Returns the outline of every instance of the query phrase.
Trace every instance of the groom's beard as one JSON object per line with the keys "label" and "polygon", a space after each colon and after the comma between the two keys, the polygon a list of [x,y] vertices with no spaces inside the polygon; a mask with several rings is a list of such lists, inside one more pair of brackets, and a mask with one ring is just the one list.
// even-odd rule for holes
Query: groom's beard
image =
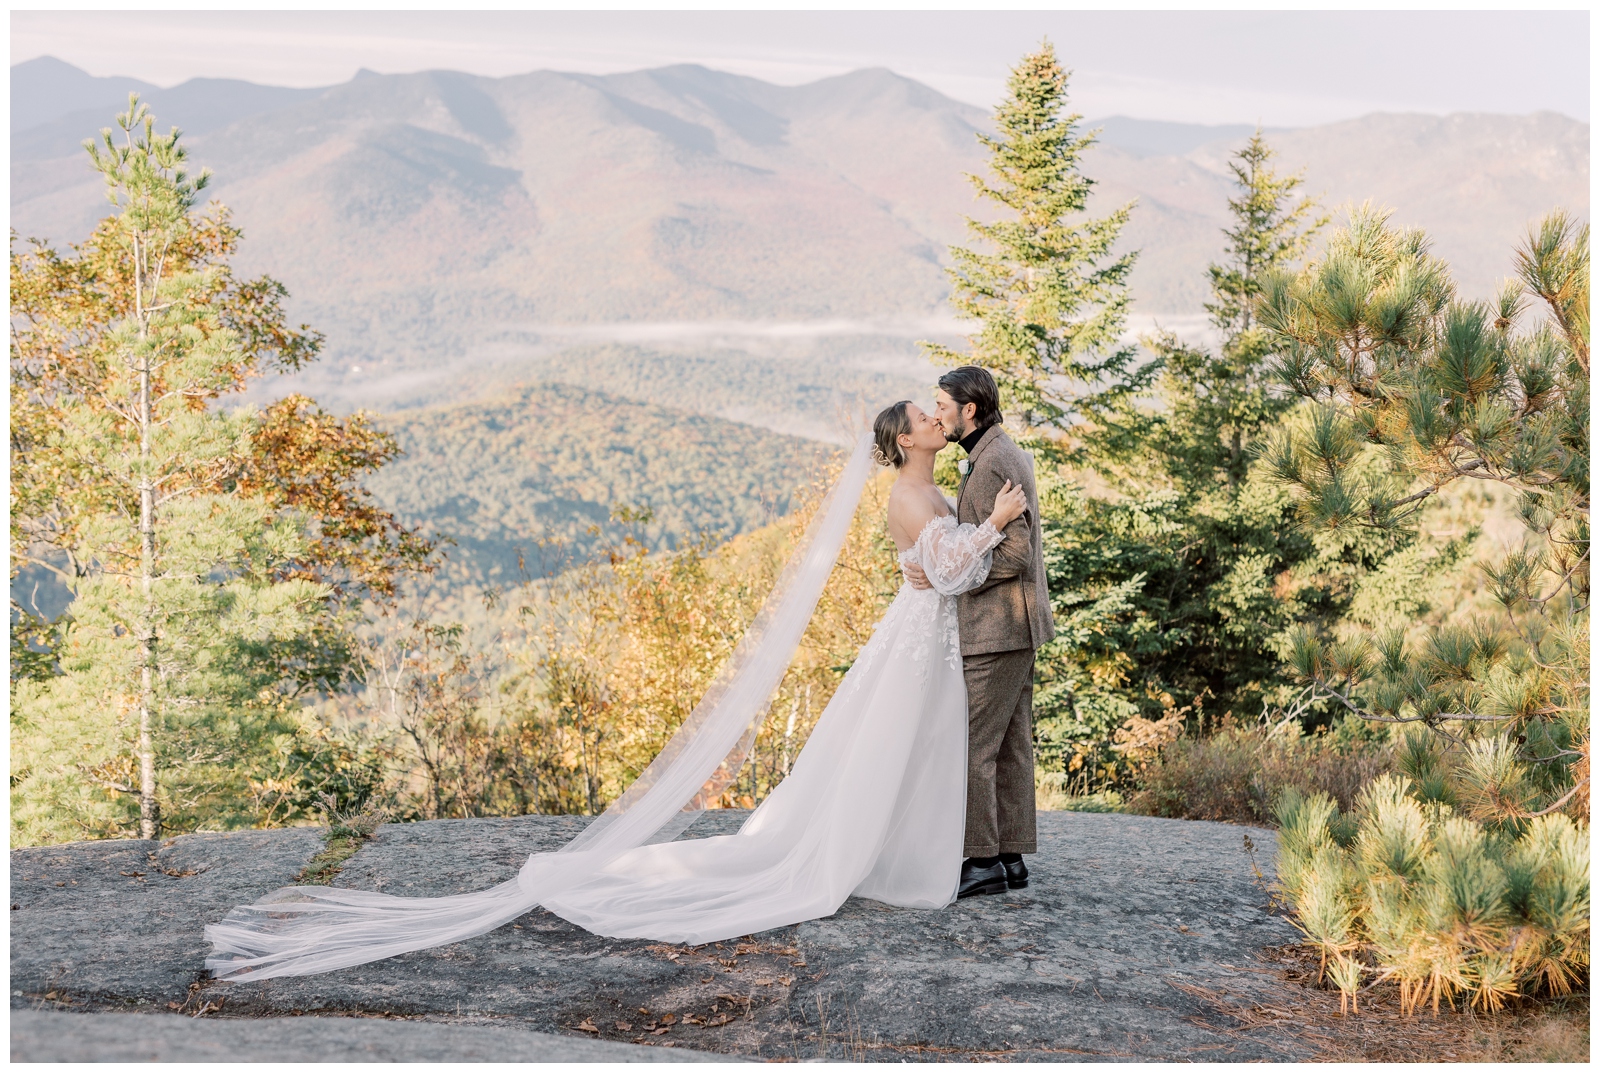
{"label": "groom's beard", "polygon": [[958,443],[968,433],[963,421],[958,420],[954,426],[948,427],[942,426],[947,442]]}

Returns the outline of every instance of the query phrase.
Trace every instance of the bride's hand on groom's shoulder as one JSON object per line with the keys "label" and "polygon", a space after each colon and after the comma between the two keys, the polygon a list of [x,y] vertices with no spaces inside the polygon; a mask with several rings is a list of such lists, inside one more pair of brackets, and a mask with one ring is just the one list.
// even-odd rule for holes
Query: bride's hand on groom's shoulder
{"label": "bride's hand on groom's shoulder", "polygon": [[989,519],[990,524],[998,531],[1003,532],[1007,525],[1024,514],[1028,506],[1026,494],[1022,486],[1007,480],[996,497]]}

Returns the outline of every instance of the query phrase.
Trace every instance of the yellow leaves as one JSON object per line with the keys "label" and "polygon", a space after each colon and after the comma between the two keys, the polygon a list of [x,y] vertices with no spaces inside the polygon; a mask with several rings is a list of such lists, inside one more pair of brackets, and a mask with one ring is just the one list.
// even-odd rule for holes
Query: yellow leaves
{"label": "yellow leaves", "polygon": [[[1115,731],[1113,749],[1140,769],[1155,759],[1162,747],[1178,739],[1183,733],[1186,716],[1192,707],[1175,708],[1171,706],[1171,697],[1166,697],[1168,705],[1159,719],[1151,720],[1136,714]],[[1082,766],[1082,757],[1074,754],[1075,766]]]}
{"label": "yellow leaves", "polygon": [[[822,479],[799,511],[782,521],[714,548],[705,542],[650,556],[638,545],[613,546],[600,563],[571,570],[536,590],[510,655],[523,668],[515,705],[545,743],[554,783],[580,771],[597,782],[595,803],[598,808],[622,792],[687,718],[757,612],[787,560],[795,536],[805,528],[828,482]],[[698,805],[711,808],[752,808],[780,781],[839,682],[838,668],[849,665],[894,594],[899,580],[893,549],[882,528],[888,480],[881,478],[867,489],[834,571],[752,749],[751,763],[731,764],[708,782]],[[564,797],[541,808],[588,808]]]}

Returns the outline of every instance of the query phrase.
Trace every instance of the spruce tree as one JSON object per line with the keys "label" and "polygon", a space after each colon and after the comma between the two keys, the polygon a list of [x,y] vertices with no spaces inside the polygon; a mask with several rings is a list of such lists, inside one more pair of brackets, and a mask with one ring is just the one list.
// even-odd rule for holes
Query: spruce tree
{"label": "spruce tree", "polygon": [[1288,531],[1291,503],[1281,491],[1249,478],[1249,445],[1292,405],[1292,395],[1272,378],[1261,330],[1251,322],[1250,304],[1265,271],[1300,257],[1319,223],[1309,199],[1293,200],[1301,179],[1278,177],[1270,166],[1272,152],[1258,132],[1231,160],[1238,191],[1230,200],[1225,259],[1209,266],[1211,322],[1221,340],[1217,351],[1184,344],[1169,332],[1144,341],[1154,354],[1159,403],[1130,396],[1104,408],[1076,433],[1082,445],[1078,460],[1111,494],[1089,494],[1082,486],[1052,484],[1047,533],[1051,586],[1058,609],[1058,642],[1043,655],[1038,707],[1041,754],[1068,764],[1114,771],[1113,734],[1126,720],[1186,707],[1192,730],[1227,714],[1246,721],[1287,698],[1276,639],[1296,620],[1337,616],[1349,600],[1336,598],[1382,549],[1322,557],[1304,536]]}
{"label": "spruce tree", "polygon": [[952,303],[961,315],[981,322],[966,354],[937,344],[923,344],[936,361],[954,365],[976,363],[992,371],[1002,390],[1002,408],[1019,418],[1024,429],[1042,426],[1066,427],[1074,415],[1092,412],[1145,387],[1149,376],[1138,368],[1138,349],[1123,340],[1128,305],[1127,282],[1136,254],[1112,252],[1133,205],[1125,205],[1100,218],[1085,218],[1094,182],[1080,171],[1081,156],[1095,139],[1077,129],[1082,116],[1068,111],[1068,75],[1048,41],[1012,69],[1007,96],[995,111],[995,135],[978,135],[990,154],[990,178],[970,174],[978,196],[1005,210],[996,222],[966,221],[981,249],[952,247]]}
{"label": "spruce tree", "polygon": [[[1292,266],[1307,253],[1314,235],[1328,220],[1309,197],[1294,198],[1303,181],[1300,175],[1279,176],[1270,164],[1274,153],[1259,129],[1229,163],[1238,194],[1227,202],[1233,224],[1223,230],[1227,243],[1223,261],[1207,266],[1212,296],[1205,306],[1221,343],[1215,351],[1182,343],[1172,332],[1163,332],[1146,341],[1160,365],[1160,395],[1166,408],[1142,431],[1160,440],[1157,456],[1171,478],[1196,490],[1208,489],[1217,475],[1224,475],[1230,491],[1237,492],[1251,463],[1249,448],[1260,431],[1276,422],[1295,402],[1272,371],[1270,338],[1255,321],[1253,309],[1266,275]],[[1145,435],[1139,447],[1150,458]]]}

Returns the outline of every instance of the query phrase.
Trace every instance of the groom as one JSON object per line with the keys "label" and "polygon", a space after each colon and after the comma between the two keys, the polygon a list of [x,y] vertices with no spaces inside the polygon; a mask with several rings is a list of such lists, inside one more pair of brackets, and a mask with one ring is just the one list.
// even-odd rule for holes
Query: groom
{"label": "groom", "polygon": [[[1026,491],[1028,510],[1005,528],[1005,538],[995,549],[986,583],[958,597],[958,616],[969,717],[967,807],[964,854],[958,898],[1027,887],[1028,872],[1021,855],[1036,852],[1035,794],[1031,702],[1035,650],[1055,635],[1042,556],[1038,508],[1032,461],[1000,428],[999,392],[993,376],[980,366],[963,366],[939,378],[935,413],[948,441],[957,442],[968,454],[957,502],[957,521],[978,525],[991,514],[996,496],[1008,480]],[[915,586],[928,587],[920,569],[905,567]]]}

